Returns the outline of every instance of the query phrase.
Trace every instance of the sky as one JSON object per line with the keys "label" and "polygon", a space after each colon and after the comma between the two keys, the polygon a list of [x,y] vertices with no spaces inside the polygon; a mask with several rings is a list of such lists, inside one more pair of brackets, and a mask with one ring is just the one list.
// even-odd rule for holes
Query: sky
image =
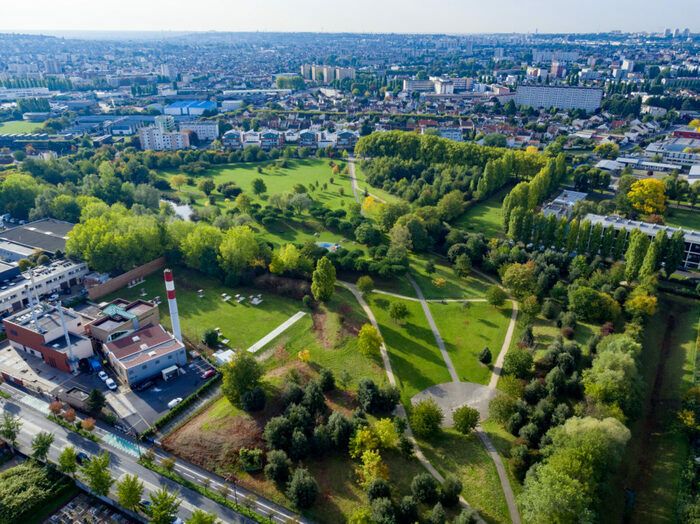
{"label": "sky", "polygon": [[554,32],[594,32],[614,30],[631,31],[661,31],[665,28],[689,28],[694,32],[700,31],[700,0],[395,0],[90,0],[0,0],[0,32],[41,32],[86,30],[181,31],[292,31],[425,33]]}

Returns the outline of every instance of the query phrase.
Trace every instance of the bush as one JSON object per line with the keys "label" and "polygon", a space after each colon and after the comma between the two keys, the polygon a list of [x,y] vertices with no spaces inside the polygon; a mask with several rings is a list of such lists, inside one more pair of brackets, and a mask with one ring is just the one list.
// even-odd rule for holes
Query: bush
{"label": "bush", "polygon": [[489,415],[500,424],[505,424],[516,411],[516,400],[508,395],[504,394],[497,394],[491,401],[489,405]]}
{"label": "bush", "polygon": [[412,524],[418,521],[418,507],[415,499],[411,496],[404,496],[398,503],[396,509],[396,519],[399,524]]}
{"label": "bush", "polygon": [[441,496],[442,503],[447,506],[453,506],[457,505],[463,486],[459,478],[453,475],[448,475],[442,485]]}
{"label": "bush", "polygon": [[480,416],[478,410],[466,405],[456,409],[453,414],[454,428],[462,434],[468,434],[478,425]]}
{"label": "bush", "polygon": [[442,504],[439,502],[435,504],[435,505],[429,514],[427,520],[428,524],[445,524],[447,516]]}
{"label": "bush", "polygon": [[438,499],[438,482],[428,473],[418,473],[413,479],[411,483],[411,491],[416,501],[426,504],[434,504]]}
{"label": "bush", "polygon": [[478,358],[480,362],[486,365],[490,364],[492,360],[492,354],[489,348],[485,347],[480,353]]}
{"label": "bush", "polygon": [[264,389],[258,386],[244,393],[241,398],[241,407],[246,411],[253,412],[262,410],[265,406],[266,400],[266,395]]}
{"label": "bush", "polygon": [[503,371],[505,374],[512,375],[522,379],[527,378],[530,374],[533,362],[533,357],[527,350],[521,349],[514,349],[507,353],[504,360]]}
{"label": "bush", "polygon": [[496,285],[491,285],[486,292],[486,298],[488,303],[494,306],[502,306],[507,298],[507,294],[500,286]]}
{"label": "bush", "polygon": [[262,470],[263,466],[263,450],[258,448],[249,449],[245,448],[241,448],[239,451],[239,461],[242,468],[248,472],[254,472]]}
{"label": "bush", "polygon": [[390,488],[386,480],[380,478],[376,478],[370,481],[366,489],[368,500],[372,501],[379,498],[390,498]]}
{"label": "bush", "polygon": [[565,326],[561,328],[561,334],[564,338],[568,340],[572,340],[575,334],[574,329],[568,326]]}
{"label": "bush", "polygon": [[394,524],[396,521],[394,510],[391,500],[387,498],[373,499],[371,505],[371,522],[374,524]]}
{"label": "bush", "polygon": [[284,451],[280,450],[272,450],[267,453],[267,464],[264,469],[265,477],[279,485],[285,484],[289,479],[292,464]]}
{"label": "bush", "polygon": [[545,300],[542,309],[542,313],[545,318],[552,320],[557,317],[558,309],[553,300]]}
{"label": "bush", "polygon": [[213,329],[207,329],[204,333],[202,338],[202,342],[207,346],[211,348],[215,348],[218,344],[219,336],[218,332]]}
{"label": "bush", "polygon": [[304,306],[308,309],[312,309],[313,305],[313,300],[311,296],[309,295],[304,295],[302,299],[302,302]]}
{"label": "bush", "polygon": [[281,400],[285,408],[292,404],[296,404],[300,403],[303,399],[304,393],[303,389],[297,384],[293,382],[287,382],[285,385],[281,395]]}
{"label": "bush", "polygon": [[333,412],[329,417],[327,425],[332,444],[339,450],[343,451],[347,449],[348,445],[353,429],[352,424],[345,416],[338,412]]}
{"label": "bush", "polygon": [[286,493],[289,499],[300,509],[306,509],[311,507],[314,503],[318,494],[318,484],[308,471],[303,468],[297,468],[294,473],[288,485]]}
{"label": "bush", "polygon": [[419,436],[424,437],[429,436],[439,431],[444,416],[440,408],[433,399],[424,399],[414,405],[412,411],[410,418],[412,430]]}
{"label": "bush", "polygon": [[461,513],[457,516],[453,522],[453,524],[476,524],[478,521],[478,513],[472,508],[466,508],[468,509],[463,509]]}
{"label": "bush", "polygon": [[293,426],[287,418],[283,416],[278,416],[270,419],[265,426],[263,433],[263,437],[269,448],[276,449],[285,449],[289,446],[293,429]]}
{"label": "bush", "polygon": [[333,373],[328,369],[323,368],[320,372],[318,382],[323,392],[327,392],[331,391],[335,389],[335,379]]}

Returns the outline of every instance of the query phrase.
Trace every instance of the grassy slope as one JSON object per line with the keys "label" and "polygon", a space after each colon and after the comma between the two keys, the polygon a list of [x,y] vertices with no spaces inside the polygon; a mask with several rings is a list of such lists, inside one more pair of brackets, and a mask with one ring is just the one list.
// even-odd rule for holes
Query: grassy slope
{"label": "grassy slope", "polygon": [[[456,298],[483,298],[490,283],[473,273],[465,278],[458,277],[452,268],[445,261],[430,255],[424,255],[419,258],[415,255],[411,259],[411,268],[414,278],[423,292],[426,299]],[[427,274],[426,267],[429,260],[432,260],[435,267],[435,273]],[[446,283],[442,288],[437,286],[432,282],[438,277],[445,279]]]}
{"label": "grassy slope", "polygon": [[[408,402],[412,396],[432,385],[448,382],[450,377],[421,307],[420,303],[375,294],[369,297],[369,303],[376,317],[390,355],[390,360],[400,388],[404,402]],[[389,307],[392,302],[404,302],[410,311],[410,316],[401,326],[389,318]]]}
{"label": "grassy slope", "polygon": [[437,469],[443,474],[453,474],[458,476],[463,484],[462,494],[469,504],[473,506],[488,523],[505,523],[510,521],[506,504],[495,467],[475,433],[465,437],[453,430],[447,430],[429,440],[420,440],[420,446],[426,456]]}
{"label": "grassy slope", "polygon": [[39,131],[42,125],[34,122],[29,122],[21,120],[12,121],[0,122],[0,134],[27,133]]}
{"label": "grassy slope", "polygon": [[487,303],[478,302],[474,303],[431,303],[430,308],[459,376],[460,380],[485,384],[489,381],[491,372],[489,368],[478,361],[478,356],[484,347],[489,347],[495,359],[502,345],[511,312],[509,302],[503,308],[497,308]]}
{"label": "grassy slope", "polygon": [[366,176],[361,167],[359,162],[355,162],[355,173],[358,183],[358,188],[363,196],[366,188],[370,194],[374,195],[384,201],[390,203],[400,202],[402,199],[380,188],[370,186],[367,181]]}
{"label": "grassy slope", "polygon": [[[174,273],[180,318],[183,334],[190,340],[199,341],[204,331],[210,328],[220,327],[224,338],[229,338],[231,348],[247,348],[298,311],[303,307],[300,302],[263,292],[263,303],[257,306],[250,305],[247,300],[242,305],[234,302],[224,303],[221,297],[222,293],[250,295],[261,293],[257,290],[245,288],[231,288],[223,286],[218,280],[206,277],[200,273],[176,267]],[[161,296],[160,314],[161,322],[170,329],[170,319],[161,272],[157,272],[146,279],[145,283],[130,289],[124,288],[103,299],[110,300],[118,297],[129,299],[140,298],[140,289],[146,288],[146,299]],[[205,298],[198,298],[197,289],[205,289]]]}
{"label": "grassy slope", "polygon": [[[688,453],[687,442],[675,422],[675,414],[682,392],[690,386],[692,382],[700,305],[696,302],[662,294],[659,311],[650,321],[645,331],[644,350],[641,363],[642,377],[645,385],[642,414],[631,425],[632,437],[626,451],[622,467],[613,482],[610,496],[603,503],[603,513],[611,517],[605,521],[620,522],[624,513],[624,490],[629,488],[636,491],[636,503],[631,518],[631,522],[677,523],[675,512],[681,472]],[[662,356],[662,346],[668,315],[674,315],[676,320],[668,354]],[[651,403],[655,380],[659,381],[655,403]]]}
{"label": "grassy slope", "polygon": [[501,205],[503,200],[510,188],[500,192],[477,204],[471,207],[455,222],[455,226],[471,232],[482,233],[488,238],[503,236],[502,225]]}

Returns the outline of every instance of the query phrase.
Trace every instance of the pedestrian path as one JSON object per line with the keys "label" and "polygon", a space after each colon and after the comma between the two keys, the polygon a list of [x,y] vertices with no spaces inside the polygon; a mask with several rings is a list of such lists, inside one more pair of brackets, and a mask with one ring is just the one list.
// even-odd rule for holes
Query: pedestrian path
{"label": "pedestrian path", "polygon": [[37,398],[27,394],[23,394],[18,401],[48,416],[50,414],[49,403]]}
{"label": "pedestrian path", "polygon": [[145,449],[137,444],[129,440],[107,431],[100,431],[99,434],[104,443],[123,452],[138,459],[145,450]]}
{"label": "pedestrian path", "polygon": [[254,353],[261,349],[293,325],[305,315],[307,314],[301,310],[273,330],[247,349],[247,352]]}

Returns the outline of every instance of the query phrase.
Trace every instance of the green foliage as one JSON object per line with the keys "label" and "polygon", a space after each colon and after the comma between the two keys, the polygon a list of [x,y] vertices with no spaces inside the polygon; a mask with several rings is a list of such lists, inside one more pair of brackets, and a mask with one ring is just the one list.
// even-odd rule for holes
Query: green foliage
{"label": "green foliage", "polygon": [[423,437],[428,437],[433,435],[440,431],[440,427],[444,416],[441,409],[433,399],[424,399],[415,404],[412,408],[410,418],[411,426],[416,435]]}
{"label": "green foliage", "polygon": [[80,469],[82,478],[88,486],[96,495],[103,496],[107,496],[112,485],[115,482],[109,470],[109,454],[104,452],[98,455],[95,455],[85,462]]}
{"label": "green foliage", "polygon": [[439,486],[437,481],[428,473],[418,473],[413,479],[411,483],[411,491],[414,498],[419,502],[426,504],[432,504],[437,502],[439,494]]}
{"label": "green foliage", "polygon": [[138,509],[140,503],[144,488],[143,484],[136,475],[126,474],[116,485],[117,501],[118,499],[120,505],[127,509],[134,511]]}
{"label": "green foliage", "polygon": [[0,522],[7,523],[28,522],[35,516],[38,509],[56,499],[68,485],[60,476],[52,472],[50,468],[28,461],[0,472]]}
{"label": "green foliage", "polygon": [[312,475],[305,469],[300,467],[295,470],[287,488],[286,494],[296,507],[303,509],[307,509],[313,505],[318,494],[318,485]]}
{"label": "green foliage", "polygon": [[13,415],[5,410],[0,426],[0,437],[13,447],[15,447],[17,438],[22,426],[22,422],[20,418]]}
{"label": "green foliage", "polygon": [[66,446],[61,452],[58,458],[58,466],[59,470],[68,475],[72,475],[76,472],[78,467],[77,460],[77,452],[73,446]]}
{"label": "green foliage", "polygon": [[42,462],[46,461],[50,448],[54,441],[54,434],[47,432],[38,432],[32,440],[32,449],[33,451],[32,456],[37,460]]}
{"label": "green foliage", "polygon": [[95,388],[91,390],[86,403],[88,408],[91,413],[99,413],[106,404],[106,400],[103,393]]}
{"label": "green foliage", "polygon": [[479,357],[479,361],[483,364],[487,365],[491,363],[492,359],[492,354],[489,348],[488,347],[484,347],[484,349],[480,352]]}
{"label": "green foliage", "polygon": [[478,426],[480,416],[478,410],[469,406],[464,405],[456,409],[453,413],[454,428],[462,434],[468,434]]}
{"label": "green foliage", "polygon": [[373,290],[375,285],[373,279],[370,277],[365,275],[358,278],[357,283],[356,282],[357,287],[363,295],[367,295]]}
{"label": "green foliage", "polygon": [[181,501],[178,499],[176,494],[172,493],[165,487],[161,487],[156,491],[150,494],[151,504],[148,511],[151,524],[172,524],[177,515]]}
{"label": "green foliage", "polygon": [[377,329],[370,324],[366,323],[361,328],[358,334],[358,339],[357,346],[359,351],[365,356],[370,357],[378,356],[382,342],[382,338]]}
{"label": "green foliage", "polygon": [[261,366],[251,354],[245,351],[241,351],[231,361],[222,366],[221,370],[223,377],[222,390],[224,394],[231,403],[238,406],[241,402],[243,395],[251,391],[260,385],[260,380],[263,374],[263,370]]}
{"label": "green foliage", "polygon": [[508,375],[514,375],[515,377],[523,379],[529,377],[533,363],[533,358],[530,352],[524,349],[513,349],[507,353],[504,359],[503,372]]}
{"label": "green foliage", "polygon": [[284,485],[289,480],[292,464],[284,451],[280,450],[272,450],[267,453],[267,463],[264,468],[265,477],[279,485]]}
{"label": "green foliage", "polygon": [[329,301],[333,294],[336,278],[336,273],[335,268],[330,260],[324,256],[318,262],[315,270],[312,275],[312,283],[311,290],[315,299],[324,302]]}
{"label": "green foliage", "polygon": [[490,285],[486,292],[486,298],[489,303],[490,304],[497,307],[502,306],[507,298],[507,294],[500,286],[496,285]]}
{"label": "green foliage", "polygon": [[410,316],[410,312],[406,304],[399,302],[392,302],[389,308],[389,315],[391,319],[398,323],[400,323]]}
{"label": "green foliage", "polygon": [[195,509],[190,517],[186,522],[186,524],[217,524],[219,521],[216,515],[211,513],[206,512],[200,509]]}

